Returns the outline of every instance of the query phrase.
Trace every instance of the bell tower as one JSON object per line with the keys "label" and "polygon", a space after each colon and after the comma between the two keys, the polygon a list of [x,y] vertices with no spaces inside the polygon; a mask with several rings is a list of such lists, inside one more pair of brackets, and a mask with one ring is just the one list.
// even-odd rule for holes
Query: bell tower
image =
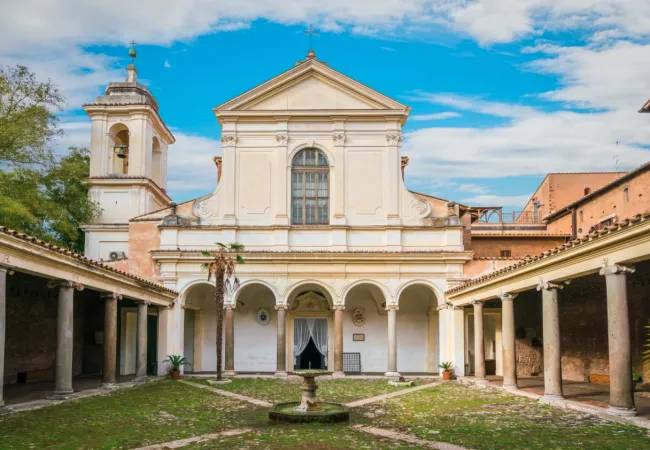
{"label": "bell tower", "polygon": [[136,51],[132,43],[129,53],[133,61],[127,68],[126,81],[109,83],[104,95],[97,97],[93,103],[84,105],[84,109],[91,119],[89,197],[100,205],[101,213],[94,223],[86,225],[86,256],[97,259],[112,259],[126,257],[128,249],[128,223],[131,218],[148,213],[167,206],[171,200],[166,191],[167,181],[167,148],[176,141],[160,116],[158,103],[146,87],[137,82],[138,73],[134,63]]}

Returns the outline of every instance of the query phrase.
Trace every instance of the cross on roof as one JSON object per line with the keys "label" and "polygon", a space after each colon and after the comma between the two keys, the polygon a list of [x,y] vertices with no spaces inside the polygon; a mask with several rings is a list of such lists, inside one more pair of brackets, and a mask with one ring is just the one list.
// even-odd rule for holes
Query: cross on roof
{"label": "cross on roof", "polygon": [[313,35],[315,35],[319,34],[317,30],[314,30],[312,25],[310,23],[309,28],[307,31],[304,31],[304,34],[308,34],[309,36],[309,47],[311,51],[313,48],[312,41]]}

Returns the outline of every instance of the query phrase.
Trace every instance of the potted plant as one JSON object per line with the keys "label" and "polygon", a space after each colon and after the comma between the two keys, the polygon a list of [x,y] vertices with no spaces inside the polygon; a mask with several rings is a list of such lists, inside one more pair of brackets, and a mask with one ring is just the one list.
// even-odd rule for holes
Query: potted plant
{"label": "potted plant", "polygon": [[632,391],[634,392],[638,383],[642,383],[643,380],[641,375],[636,372],[637,371],[632,371]]}
{"label": "potted plant", "polygon": [[168,359],[162,362],[166,362],[170,364],[169,371],[170,377],[173,379],[179,379],[180,375],[181,367],[191,365],[185,358],[180,355],[168,355]]}
{"label": "potted plant", "polygon": [[453,367],[453,363],[451,362],[443,362],[438,366],[443,370],[442,374],[445,381],[447,381],[451,380],[452,373]]}

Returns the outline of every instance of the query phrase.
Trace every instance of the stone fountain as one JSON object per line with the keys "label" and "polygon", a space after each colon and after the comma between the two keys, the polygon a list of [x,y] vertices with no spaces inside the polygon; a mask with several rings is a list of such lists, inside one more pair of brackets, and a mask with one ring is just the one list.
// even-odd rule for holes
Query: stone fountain
{"label": "stone fountain", "polygon": [[318,402],[316,391],[318,387],[315,380],[316,377],[328,374],[328,372],[321,370],[311,370],[307,370],[292,372],[296,375],[301,376],[303,380],[300,386],[302,393],[300,402],[292,402],[280,403],[273,406],[269,412],[269,418],[272,420],[294,423],[307,422],[337,422],[349,420],[349,410],[345,405],[337,403],[322,402]]}

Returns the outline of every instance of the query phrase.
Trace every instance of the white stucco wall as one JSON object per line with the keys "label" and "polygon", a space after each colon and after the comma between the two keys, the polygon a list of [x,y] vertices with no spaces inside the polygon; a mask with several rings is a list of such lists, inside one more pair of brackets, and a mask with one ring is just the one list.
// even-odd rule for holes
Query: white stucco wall
{"label": "white stucco wall", "polygon": [[[261,293],[251,297],[243,295],[240,297],[244,305],[239,304],[235,310],[234,319],[234,367],[236,372],[275,372],[277,356],[277,312],[274,308],[275,300],[270,292],[265,295]],[[256,319],[257,313],[260,308],[264,308],[270,312],[270,323],[265,326],[260,325]]]}
{"label": "white stucco wall", "polygon": [[[352,292],[348,297],[344,313],[343,332],[343,341],[344,353],[353,352],[361,352],[361,368],[363,372],[373,372],[384,373],[387,369],[388,346],[387,331],[387,316],[385,312],[380,315],[376,304],[367,292]],[[354,325],[352,321],[352,314],[357,307],[363,309],[366,317],[366,323],[361,326]],[[365,342],[353,342],[353,334],[365,334]]]}
{"label": "white stucco wall", "polygon": [[428,304],[423,304],[414,299],[402,299],[400,303],[399,311],[397,313],[397,366],[398,372],[426,372],[427,366],[428,316],[427,318]]}

